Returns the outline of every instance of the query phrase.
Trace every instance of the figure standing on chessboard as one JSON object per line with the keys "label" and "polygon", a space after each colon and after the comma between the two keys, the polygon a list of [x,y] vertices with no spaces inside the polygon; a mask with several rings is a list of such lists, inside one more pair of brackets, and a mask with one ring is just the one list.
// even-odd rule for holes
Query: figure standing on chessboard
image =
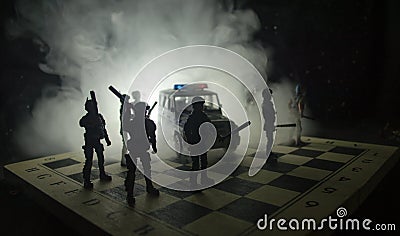
{"label": "figure standing on chessboard", "polygon": [[107,131],[105,127],[106,123],[102,115],[98,112],[97,103],[94,92],[91,90],[91,100],[87,99],[85,103],[85,110],[88,112],[79,120],[79,125],[85,129],[84,138],[85,145],[81,147],[84,151],[85,158],[85,162],[83,170],[84,188],[87,189],[93,189],[93,184],[90,179],[93,160],[93,150],[96,152],[98,160],[98,166],[100,173],[100,177],[99,175],[101,181],[110,181],[112,180],[111,176],[107,175],[105,171],[104,164],[104,147],[100,140],[105,139],[107,146],[111,146],[111,142],[108,136]]}
{"label": "figure standing on chessboard", "polygon": [[150,154],[147,152],[150,148],[150,143],[154,153],[157,153],[156,138],[156,124],[146,115],[146,111],[150,108],[143,102],[138,102],[133,107],[135,116],[132,120],[125,120],[124,131],[128,132],[130,138],[127,142],[129,153],[125,155],[126,162],[128,170],[125,182],[125,188],[127,192],[127,202],[129,206],[134,206],[135,204],[134,192],[135,174],[137,167],[137,160],[139,157],[143,167],[147,193],[154,196],[158,196],[159,192],[153,185],[151,178]]}
{"label": "figure standing on chessboard", "polygon": [[[193,108],[193,109],[184,126],[184,134],[186,141],[190,144],[194,145],[200,143],[201,139],[199,131],[201,125],[207,122],[211,123],[210,118],[203,112],[204,108],[205,100],[201,97],[197,96],[192,99],[191,103]],[[195,171],[207,169],[208,165],[208,161],[207,152],[200,155],[191,155],[192,163],[192,171]],[[210,177],[209,179],[206,172],[202,171],[201,173],[200,180],[202,185],[207,185],[215,183]],[[197,185],[197,174],[194,173],[190,175],[190,183],[193,187]],[[200,150],[204,147],[200,146]]]}
{"label": "figure standing on chessboard", "polygon": [[[272,101],[272,95],[273,91],[270,89],[264,89],[262,93],[263,98],[262,109],[263,115],[265,122],[263,128],[266,133],[267,141],[266,151],[267,150],[271,149],[268,159],[267,159],[269,163],[276,163],[278,158],[276,154],[272,152],[272,148],[273,132],[269,132],[272,130],[275,132],[276,127],[275,126],[275,120],[272,121],[274,122],[267,122],[268,119],[275,118],[275,116],[270,117],[272,116],[269,115],[273,113],[277,113],[273,110],[274,106],[274,105]],[[272,125],[273,126],[268,126],[268,125]]]}
{"label": "figure standing on chessboard", "polygon": [[288,105],[289,107],[290,112],[294,120],[296,125],[293,136],[294,144],[296,146],[301,146],[302,142],[301,143],[302,124],[301,119],[302,119],[304,115],[303,116],[305,105],[305,91],[303,87],[299,84],[298,83],[295,89],[295,96],[291,99],[290,100]]}
{"label": "figure standing on chessboard", "polygon": [[127,148],[125,142],[125,140],[122,126],[123,119],[122,114],[123,116],[123,113],[127,120],[134,116],[133,112],[133,108],[135,104],[139,102],[141,96],[139,91],[134,91],[131,93],[133,100],[133,102],[129,102],[130,96],[126,94],[123,94],[124,101],[121,103],[120,112],[120,120],[121,124],[120,129],[120,133],[122,138],[121,165],[122,166],[126,166],[126,163],[125,154],[127,154]]}

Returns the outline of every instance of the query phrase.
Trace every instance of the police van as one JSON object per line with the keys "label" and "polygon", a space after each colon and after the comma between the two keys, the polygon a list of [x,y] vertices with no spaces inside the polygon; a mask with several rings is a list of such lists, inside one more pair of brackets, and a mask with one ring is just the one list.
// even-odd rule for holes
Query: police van
{"label": "police van", "polygon": [[[205,100],[204,107],[204,111],[215,127],[218,135],[222,137],[228,135],[224,140],[216,140],[211,149],[222,149],[227,150],[232,139],[230,150],[235,150],[239,144],[240,138],[238,133],[229,135],[230,131],[238,127],[237,125],[227,117],[223,115],[219,99],[218,94],[208,89],[208,85],[204,83],[197,83],[193,84],[175,84],[172,89],[162,90],[159,94],[159,113],[158,121],[162,121],[162,125],[169,127],[164,129],[164,137],[174,144],[176,150],[182,150],[183,146],[180,140],[184,139],[183,128],[188,118],[192,111],[191,103],[193,98],[199,96]],[[181,152],[177,152],[177,157],[182,158]]]}

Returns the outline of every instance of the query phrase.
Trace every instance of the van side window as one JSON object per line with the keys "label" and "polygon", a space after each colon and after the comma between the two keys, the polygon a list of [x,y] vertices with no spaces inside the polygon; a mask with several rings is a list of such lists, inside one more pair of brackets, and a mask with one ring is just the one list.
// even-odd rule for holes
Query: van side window
{"label": "van side window", "polygon": [[168,99],[168,109],[172,111],[174,107],[174,97],[172,96],[171,95]]}
{"label": "van side window", "polygon": [[166,97],[162,95],[160,97],[160,101],[161,107],[165,108]]}

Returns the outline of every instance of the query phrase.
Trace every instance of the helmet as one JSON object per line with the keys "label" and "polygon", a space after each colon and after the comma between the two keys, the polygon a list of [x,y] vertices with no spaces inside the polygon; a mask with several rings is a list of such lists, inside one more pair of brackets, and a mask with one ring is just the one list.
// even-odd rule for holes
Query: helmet
{"label": "helmet", "polygon": [[132,91],[131,96],[132,94],[132,99],[136,101],[137,102],[139,102],[141,98],[141,95],[139,91],[135,90],[136,91]]}
{"label": "helmet", "polygon": [[85,106],[85,110],[88,111],[88,112],[93,110],[94,106],[94,104],[92,100],[86,99]]}
{"label": "helmet", "polygon": [[199,103],[204,104],[205,102],[205,100],[201,97],[197,96],[192,99],[192,104]]}

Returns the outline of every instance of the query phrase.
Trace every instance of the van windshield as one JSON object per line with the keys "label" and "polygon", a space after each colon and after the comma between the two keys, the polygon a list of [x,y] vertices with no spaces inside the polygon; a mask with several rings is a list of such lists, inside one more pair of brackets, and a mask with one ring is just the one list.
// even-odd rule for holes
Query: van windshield
{"label": "van windshield", "polygon": [[[184,108],[186,110],[183,112],[191,112],[192,110],[191,103],[192,99],[196,96],[175,96],[175,107],[177,112],[182,112]],[[213,95],[201,95],[201,96],[205,101],[204,109],[208,111],[220,111],[220,107],[218,98],[215,94]]]}

